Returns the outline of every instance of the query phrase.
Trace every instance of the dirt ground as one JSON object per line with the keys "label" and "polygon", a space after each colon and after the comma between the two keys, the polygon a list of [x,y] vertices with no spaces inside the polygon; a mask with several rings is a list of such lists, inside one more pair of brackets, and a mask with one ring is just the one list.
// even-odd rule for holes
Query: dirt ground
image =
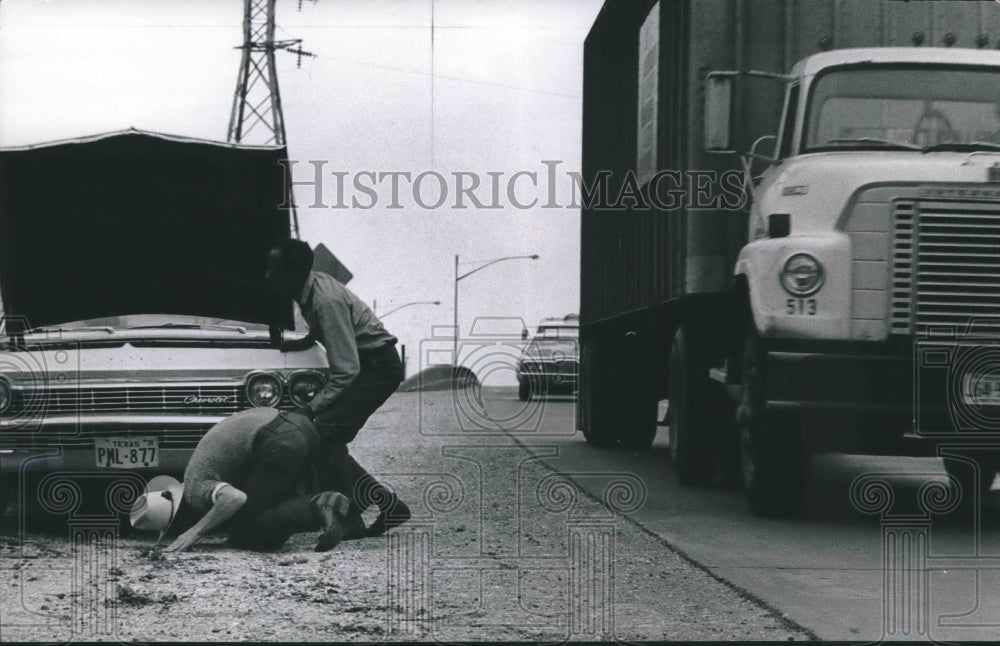
{"label": "dirt ground", "polygon": [[[222,535],[206,538],[187,553],[167,553],[151,548],[152,536],[118,535],[116,524],[76,516],[53,532],[25,532],[9,525],[0,535],[0,641],[43,640],[214,641],[567,640],[802,640],[811,635],[675,553],[654,535],[626,518],[642,501],[642,483],[623,478],[609,483],[604,501],[585,495],[568,475],[555,473],[545,463],[545,445],[524,446],[506,433],[463,433],[450,392],[396,394],[352,443],[352,453],[412,505],[414,520],[386,536],[346,542],[327,554],[312,551],[315,535],[297,535],[278,553],[253,553],[231,549]],[[569,403],[553,404],[543,424],[566,424]],[[512,390],[491,394],[506,406],[517,399]]]}

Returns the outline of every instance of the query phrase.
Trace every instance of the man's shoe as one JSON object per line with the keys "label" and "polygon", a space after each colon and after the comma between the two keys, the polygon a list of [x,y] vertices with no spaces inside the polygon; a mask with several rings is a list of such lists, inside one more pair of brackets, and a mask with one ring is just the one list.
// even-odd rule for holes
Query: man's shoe
{"label": "man's shoe", "polygon": [[345,518],[351,502],[341,493],[326,491],[315,495],[312,499],[312,507],[320,523],[321,533],[319,540],[314,549],[318,552],[329,551],[338,545],[344,537],[344,530]]}
{"label": "man's shoe", "polygon": [[346,515],[343,524],[343,540],[354,540],[364,538],[368,536],[368,529],[365,525],[360,511],[356,506],[352,504]]}
{"label": "man's shoe", "polygon": [[411,512],[407,505],[393,495],[389,502],[382,510],[377,518],[368,529],[368,536],[378,536],[383,534],[392,528],[400,526],[411,518]]}

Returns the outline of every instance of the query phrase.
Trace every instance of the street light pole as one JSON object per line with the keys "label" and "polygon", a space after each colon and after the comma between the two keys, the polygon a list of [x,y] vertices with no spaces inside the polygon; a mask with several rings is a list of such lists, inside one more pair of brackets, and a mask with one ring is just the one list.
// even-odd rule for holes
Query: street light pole
{"label": "street light pole", "polygon": [[458,289],[459,279],[458,275],[459,259],[459,255],[456,253],[454,261],[454,293],[453,316],[453,361],[455,366],[458,367],[458,339],[459,335],[458,318]]}
{"label": "street light pole", "polygon": [[536,260],[540,257],[536,254],[504,257],[488,261],[473,269],[463,274],[459,275],[459,257],[456,253],[455,261],[454,296],[453,319],[453,328],[454,332],[453,343],[453,360],[456,367],[458,366],[458,338],[459,334],[458,319],[458,287],[459,281],[489,266],[503,261],[521,259],[527,259]]}

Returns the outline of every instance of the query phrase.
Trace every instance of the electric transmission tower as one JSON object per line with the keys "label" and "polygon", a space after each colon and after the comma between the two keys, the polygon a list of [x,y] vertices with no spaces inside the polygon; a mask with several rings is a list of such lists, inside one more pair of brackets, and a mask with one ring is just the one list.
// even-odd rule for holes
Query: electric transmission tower
{"label": "electric transmission tower", "polygon": [[300,48],[301,39],[275,40],[275,0],[244,0],[244,10],[242,55],[228,130],[227,140],[231,142],[242,142],[255,130],[254,143],[286,145],[285,128],[274,55],[276,50],[282,49],[297,55],[299,66],[303,57],[315,55]]}
{"label": "electric transmission tower", "polygon": [[[275,41],[275,0],[244,0],[244,8],[242,56],[228,129],[227,141],[241,143],[256,129],[252,143],[286,145],[286,135],[274,55],[276,50],[281,49],[297,54],[297,65],[301,66],[302,57],[315,55],[300,48],[301,39]],[[298,222],[293,196],[289,195],[293,236],[298,237]],[[298,0],[301,11],[302,0]]]}

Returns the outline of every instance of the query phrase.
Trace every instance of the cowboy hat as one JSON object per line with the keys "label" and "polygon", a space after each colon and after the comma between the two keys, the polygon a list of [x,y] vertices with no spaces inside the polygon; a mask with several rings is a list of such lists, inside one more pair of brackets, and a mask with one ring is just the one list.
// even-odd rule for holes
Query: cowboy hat
{"label": "cowboy hat", "polygon": [[170,527],[180,506],[183,494],[183,485],[171,476],[161,475],[153,478],[146,484],[146,492],[135,501],[130,514],[130,521],[133,528],[143,530],[159,531],[159,536],[155,544],[160,543]]}

